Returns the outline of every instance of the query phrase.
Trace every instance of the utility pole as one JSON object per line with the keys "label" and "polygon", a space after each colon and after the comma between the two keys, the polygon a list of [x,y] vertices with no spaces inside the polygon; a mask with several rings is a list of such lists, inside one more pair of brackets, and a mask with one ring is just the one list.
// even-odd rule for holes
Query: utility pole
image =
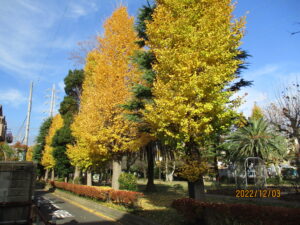
{"label": "utility pole", "polygon": [[[32,104],[32,94],[33,86],[33,82],[31,82],[30,87],[30,91],[28,104],[27,117],[25,132],[25,145],[28,146],[29,131],[30,127],[30,120]],[[25,160],[25,158],[27,151],[27,147],[26,150],[24,152],[23,160]]]}
{"label": "utility pole", "polygon": [[53,84],[51,95],[50,111],[50,115],[48,116],[53,117],[54,108],[55,104],[55,93],[56,95],[55,90],[55,84]]}

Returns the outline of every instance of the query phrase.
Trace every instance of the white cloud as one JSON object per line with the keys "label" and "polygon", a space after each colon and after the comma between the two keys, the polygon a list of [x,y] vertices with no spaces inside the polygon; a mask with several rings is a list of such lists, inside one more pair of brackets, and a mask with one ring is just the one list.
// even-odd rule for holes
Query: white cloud
{"label": "white cloud", "polygon": [[42,68],[50,68],[41,61],[44,57],[45,48],[47,48],[45,39],[48,37],[48,28],[52,26],[57,20],[57,17],[53,11],[47,8],[47,5],[41,5],[39,1],[29,1],[24,0],[20,1],[4,1],[5,4],[0,7],[0,65],[1,69],[9,72],[18,78],[35,79],[39,74]]}
{"label": "white cloud", "polygon": [[25,0],[21,0],[17,2],[19,3],[26,8],[33,12],[40,13],[42,13],[42,11],[40,7],[36,5],[33,5],[32,2],[30,2]]}
{"label": "white cloud", "polygon": [[57,66],[50,66],[49,57],[51,60],[51,53],[57,50],[69,50],[75,47],[77,42],[82,38],[76,37],[81,34],[70,34],[61,36],[59,35],[67,18],[72,19],[82,17],[98,10],[97,6],[93,0],[86,1],[86,0],[63,1],[64,4],[58,5],[51,1],[27,0],[20,0],[10,1],[9,0],[1,2],[0,13],[0,69],[17,78],[36,80],[37,78],[46,79],[40,74],[47,70],[49,74],[53,74],[57,70]]}
{"label": "white cloud", "polygon": [[277,65],[276,65],[271,64],[267,65],[257,70],[246,72],[246,73],[245,77],[249,77],[253,78],[261,76],[266,75],[272,74],[278,71],[280,67]]}
{"label": "white cloud", "polygon": [[62,37],[57,37],[53,42],[49,44],[49,47],[58,49],[69,50],[73,49],[77,46],[78,42],[78,38],[75,37],[77,36],[71,35],[70,36]]}
{"label": "white cloud", "polygon": [[75,18],[76,18],[88,15],[89,13],[96,12],[98,9],[96,3],[92,1],[80,1],[76,3],[73,0],[68,7],[69,14],[68,12],[68,17]]}
{"label": "white cloud", "polygon": [[87,14],[87,10],[82,6],[77,4],[72,3],[70,6],[70,12],[71,12],[70,16],[73,17],[78,17],[83,16]]}
{"label": "white cloud", "polygon": [[9,89],[0,92],[0,102],[6,104],[10,105],[14,107],[17,107],[22,104],[26,102],[27,100],[27,98],[23,96],[25,95],[18,90],[16,89]]}

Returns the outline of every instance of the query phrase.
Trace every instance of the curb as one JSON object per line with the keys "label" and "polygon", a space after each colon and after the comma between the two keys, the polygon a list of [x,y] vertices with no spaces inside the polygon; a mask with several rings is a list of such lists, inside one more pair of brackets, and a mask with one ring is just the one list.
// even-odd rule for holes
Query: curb
{"label": "curb", "polygon": [[117,223],[119,224],[126,225],[160,225],[136,215],[110,208],[104,206],[87,199],[64,192],[57,189],[56,189],[54,193],[50,193],[58,197],[63,198],[65,198],[63,200],[67,201],[72,204],[83,209],[101,217]]}

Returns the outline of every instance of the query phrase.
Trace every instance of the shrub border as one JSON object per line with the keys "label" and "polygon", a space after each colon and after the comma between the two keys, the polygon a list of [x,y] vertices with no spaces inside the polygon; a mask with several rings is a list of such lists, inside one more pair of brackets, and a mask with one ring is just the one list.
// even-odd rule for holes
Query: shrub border
{"label": "shrub border", "polygon": [[122,190],[106,189],[99,187],[95,188],[97,187],[76,184],[72,184],[63,182],[54,181],[50,181],[50,183],[52,187],[62,189],[77,194],[77,195],[87,197],[105,202],[110,202],[132,208],[137,206],[138,199],[143,196],[143,194],[139,192],[127,191]]}

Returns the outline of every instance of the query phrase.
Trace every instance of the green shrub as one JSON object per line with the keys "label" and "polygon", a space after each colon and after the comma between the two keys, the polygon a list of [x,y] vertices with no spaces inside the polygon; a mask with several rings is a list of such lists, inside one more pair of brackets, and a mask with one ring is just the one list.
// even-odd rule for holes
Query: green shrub
{"label": "green shrub", "polygon": [[136,179],[135,175],[128,173],[122,173],[120,176],[118,182],[119,180],[120,188],[121,190],[125,190],[136,191],[137,189],[137,177]]}
{"label": "green shrub", "polygon": [[277,185],[282,184],[285,182],[281,180],[279,176],[275,176],[277,177],[267,178],[267,184],[272,184]]}
{"label": "green shrub", "polygon": [[58,178],[57,181],[60,182],[64,182],[65,179],[63,178]]}

